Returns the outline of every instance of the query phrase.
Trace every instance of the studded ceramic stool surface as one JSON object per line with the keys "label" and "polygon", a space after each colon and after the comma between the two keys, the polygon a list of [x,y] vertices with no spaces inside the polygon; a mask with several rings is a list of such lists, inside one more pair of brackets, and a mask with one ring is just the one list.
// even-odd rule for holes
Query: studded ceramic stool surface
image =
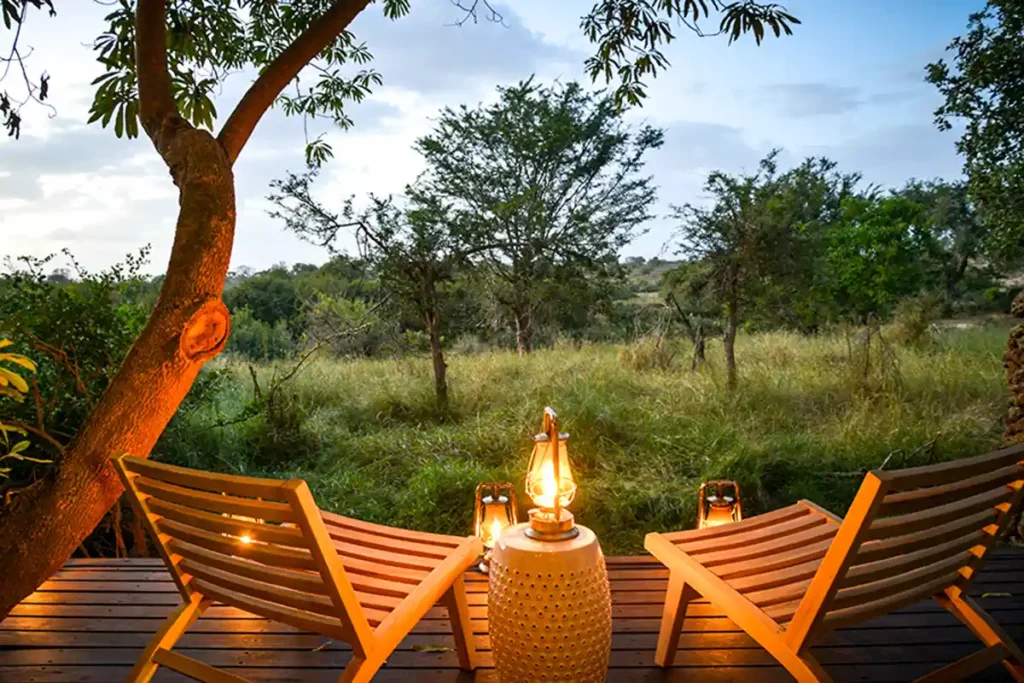
{"label": "studded ceramic stool surface", "polygon": [[507,528],[493,550],[489,564],[488,621],[494,660],[500,683],[588,683],[606,680],[611,644],[611,601],[605,561],[595,534],[587,527],[579,527],[579,537],[566,541],[548,542],[529,539],[523,532],[528,523]]}

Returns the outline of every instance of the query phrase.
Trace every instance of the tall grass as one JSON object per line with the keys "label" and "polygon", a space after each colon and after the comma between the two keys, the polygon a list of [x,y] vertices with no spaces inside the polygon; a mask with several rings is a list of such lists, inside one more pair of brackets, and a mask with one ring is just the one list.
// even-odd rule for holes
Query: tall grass
{"label": "tall grass", "polygon": [[[594,528],[608,553],[638,552],[647,531],[692,527],[696,516],[696,491],[701,480],[716,477],[738,479],[749,513],[768,510],[804,497],[844,514],[865,469],[914,465],[980,453],[998,444],[1005,401],[1001,355],[1007,331],[998,327],[943,331],[926,347],[894,348],[900,383],[870,386],[842,336],[809,338],[783,333],[741,336],[737,346],[741,382],[735,395],[727,394],[720,343],[709,344],[707,365],[691,374],[685,348],[668,368],[643,371],[622,362],[621,346],[599,345],[538,351],[524,359],[502,351],[450,357],[451,412],[439,416],[434,409],[431,371],[428,359],[314,361],[283,388],[280,399],[285,418],[261,416],[227,426],[212,426],[240,413],[253,392],[248,367],[232,360],[219,361],[214,371],[226,375],[216,388],[177,417],[158,446],[157,458],[214,470],[307,479],[324,508],[369,520],[461,535],[470,529],[473,488],[479,480],[522,481],[533,431],[539,430],[542,407],[554,405],[571,437],[568,447],[581,492],[572,507],[579,522]],[[275,368],[262,365],[257,370],[264,388]]]}

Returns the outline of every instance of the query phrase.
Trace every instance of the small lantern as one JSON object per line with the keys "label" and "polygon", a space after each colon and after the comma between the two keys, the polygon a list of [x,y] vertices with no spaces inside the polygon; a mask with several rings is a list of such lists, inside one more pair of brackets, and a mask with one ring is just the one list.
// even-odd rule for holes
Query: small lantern
{"label": "small lantern", "polygon": [[538,507],[530,511],[530,527],[526,530],[527,535],[539,540],[562,540],[577,536],[572,514],[563,508],[573,500],[577,489],[569,463],[567,445],[569,434],[559,432],[557,415],[549,406],[544,409],[543,426],[544,433],[535,435],[533,451],[528,467],[525,485],[527,493]]}
{"label": "small lantern", "polygon": [[515,489],[511,483],[484,483],[477,485],[475,496],[475,515],[474,532],[481,540],[484,546],[488,549],[493,548],[502,531],[508,527],[518,523],[518,518],[515,495]]}
{"label": "small lantern", "polygon": [[739,485],[736,481],[728,480],[712,480],[702,484],[699,489],[698,512],[698,523],[697,528],[706,528],[739,521],[742,519],[742,508]]}
{"label": "small lantern", "polygon": [[574,522],[573,515],[563,507],[572,501],[577,490],[567,455],[567,434],[559,433],[557,417],[551,407],[544,410],[543,434],[536,435],[526,478],[526,491],[537,507],[530,510],[529,524],[517,524],[504,531],[488,556],[489,571],[487,612],[489,620],[492,656],[498,679],[505,683],[592,683],[606,679],[611,648],[611,594],[604,557],[594,531]]}

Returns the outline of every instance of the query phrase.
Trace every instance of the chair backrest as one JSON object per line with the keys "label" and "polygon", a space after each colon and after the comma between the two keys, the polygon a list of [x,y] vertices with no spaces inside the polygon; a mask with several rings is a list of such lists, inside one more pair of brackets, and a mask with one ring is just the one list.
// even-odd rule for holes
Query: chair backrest
{"label": "chair backrest", "polygon": [[208,473],[127,456],[113,459],[135,511],[157,542],[162,557],[186,601],[194,593],[290,625],[351,643],[357,650],[366,645],[370,630],[367,618],[358,601],[306,483],[301,480],[284,481]]}
{"label": "chair backrest", "polygon": [[1024,501],[1024,446],[1016,446],[982,456],[898,471],[875,471],[868,474],[791,623],[805,637],[817,624],[836,629],[870,619],[951,589],[965,591],[985,557],[1014,518]]}

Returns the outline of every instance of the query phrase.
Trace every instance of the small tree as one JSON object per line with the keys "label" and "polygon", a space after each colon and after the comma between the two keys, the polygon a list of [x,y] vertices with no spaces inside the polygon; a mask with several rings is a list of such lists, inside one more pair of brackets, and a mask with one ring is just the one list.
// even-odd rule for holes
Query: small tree
{"label": "small tree", "polygon": [[699,267],[687,270],[687,288],[715,301],[725,317],[724,344],[727,368],[727,384],[730,390],[736,388],[737,376],[735,353],[735,340],[744,300],[748,298],[757,281],[773,272],[778,264],[777,258],[789,236],[787,226],[774,219],[769,207],[778,194],[781,181],[778,176],[776,158],[779,151],[774,151],[760,162],[758,173],[746,176],[731,176],[717,171],[710,174],[703,188],[714,202],[709,208],[690,204],[673,208],[673,216],[681,222],[676,235],[681,253],[687,261],[699,263]]}
{"label": "small tree", "polygon": [[648,126],[634,130],[625,124],[611,96],[588,94],[576,83],[543,87],[530,80],[508,88],[499,88],[499,102],[489,107],[444,109],[433,132],[416,143],[428,166],[422,182],[426,191],[451,203],[461,219],[471,226],[484,267],[494,283],[493,295],[507,309],[515,327],[517,351],[522,355],[531,349],[537,313],[545,284],[554,280],[585,286],[585,276],[604,270],[604,263],[633,238],[639,225],[648,219],[657,194],[651,178],[642,175],[644,154],[662,144],[662,131]]}
{"label": "small tree", "polygon": [[443,328],[442,313],[446,299],[446,288],[455,281],[473,253],[489,246],[474,246],[467,238],[468,234],[448,207],[437,198],[412,187],[406,187],[406,207],[398,207],[392,198],[369,197],[369,208],[358,213],[349,199],[339,213],[325,208],[312,197],[311,184],[316,175],[314,170],[301,175],[289,174],[286,179],[273,182],[274,193],[269,198],[278,208],[271,214],[284,220],[287,228],[303,238],[325,247],[337,256],[337,237],[348,228],[354,230],[361,256],[372,269],[383,291],[397,305],[410,309],[422,322],[429,339],[435,382],[435,393],[439,410],[446,411],[448,407],[447,367],[443,352]]}
{"label": "small tree", "polygon": [[973,261],[983,255],[991,226],[983,220],[969,194],[968,184],[964,181],[948,182],[942,180],[924,181],[912,180],[898,194],[922,206],[927,218],[926,224],[932,232],[936,260],[934,270],[941,287],[945,315],[952,314],[955,301],[961,296],[961,286]]}
{"label": "small tree", "polygon": [[1017,0],[989,0],[982,10],[970,15],[966,34],[953,40],[946,49],[953,54],[952,65],[941,59],[927,66],[927,80],[937,87],[944,100],[935,113],[935,121],[940,130],[951,130],[958,121],[967,127],[957,142],[957,150],[964,156],[964,172],[968,176],[970,196],[983,211],[989,231],[984,240],[988,256],[1013,263],[1019,263],[1024,243],[1024,96],[1024,4]]}
{"label": "small tree", "polygon": [[858,323],[869,323],[869,318],[887,315],[898,300],[919,293],[925,282],[927,261],[933,247],[925,209],[920,205],[898,195],[884,198],[856,197],[845,200],[843,204],[843,222],[830,229],[830,242],[827,254],[827,272],[833,295],[848,317]]}

